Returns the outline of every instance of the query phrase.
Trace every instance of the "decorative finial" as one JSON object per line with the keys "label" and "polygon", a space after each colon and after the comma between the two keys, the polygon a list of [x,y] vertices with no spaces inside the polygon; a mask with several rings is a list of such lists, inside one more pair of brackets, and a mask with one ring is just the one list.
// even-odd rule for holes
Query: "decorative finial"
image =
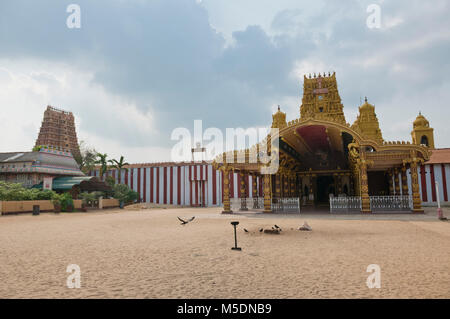
{"label": "decorative finial", "polygon": [[280,111],[280,105],[278,105],[278,111]]}
{"label": "decorative finial", "polygon": [[368,100],[367,97],[365,97],[365,101],[367,104]]}

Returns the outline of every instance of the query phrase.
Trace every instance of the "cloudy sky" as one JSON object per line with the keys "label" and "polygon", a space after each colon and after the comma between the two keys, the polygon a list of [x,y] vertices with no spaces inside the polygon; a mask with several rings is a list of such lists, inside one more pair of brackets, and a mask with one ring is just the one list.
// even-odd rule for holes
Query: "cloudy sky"
{"label": "cloudy sky", "polygon": [[[30,150],[37,136],[44,111],[49,104],[75,113],[79,139],[112,157],[124,155],[129,162],[149,162],[170,159],[170,150],[175,143],[170,137],[173,128],[184,127],[193,130],[194,119],[203,119],[203,128],[258,127],[271,125],[271,115],[279,103],[290,119],[299,118],[304,73],[336,71],[347,121],[353,124],[361,98],[367,96],[376,109],[385,140],[411,140],[412,122],[421,110],[435,129],[436,147],[450,147],[450,2],[443,0],[369,0],[318,0],[312,1],[290,0],[75,0],[1,0],[0,7],[0,152]],[[66,7],[73,2],[81,7],[81,29],[68,29]],[[367,28],[368,7],[377,3],[381,9],[381,28]]]}

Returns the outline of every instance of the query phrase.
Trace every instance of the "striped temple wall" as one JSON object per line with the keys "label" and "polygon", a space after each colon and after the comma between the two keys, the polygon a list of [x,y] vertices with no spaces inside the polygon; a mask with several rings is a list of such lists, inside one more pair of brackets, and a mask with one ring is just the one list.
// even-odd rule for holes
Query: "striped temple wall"
{"label": "striped temple wall", "polygon": [[[223,171],[215,170],[211,164],[186,164],[164,163],[160,165],[152,164],[148,166],[144,165],[137,167],[133,166],[127,170],[122,171],[120,178],[120,183],[128,185],[132,189],[140,194],[140,198],[142,202],[161,204],[167,204],[185,206],[222,206],[223,190]],[[233,198],[240,198],[239,186],[241,182],[240,174],[236,173],[230,173],[231,186],[229,195]],[[247,176],[245,182],[248,190],[247,197],[253,197],[253,189],[253,176]],[[114,178],[117,184],[119,181],[118,170],[109,170],[105,176],[110,176]],[[257,178],[257,193],[262,196],[262,182],[261,178]],[[99,170],[90,172],[90,176],[99,176]]]}
{"label": "striped temple wall", "polygon": [[[120,178],[121,183],[130,186],[130,188],[139,193],[142,202],[161,204],[168,204],[184,206],[222,206],[223,190],[223,172],[214,169],[211,164],[189,164],[163,163],[159,165],[151,164],[147,166],[132,167],[127,171],[123,171]],[[439,183],[439,195],[441,203],[449,204],[450,192],[450,164],[426,164],[418,168],[419,183],[422,201],[424,206],[437,206],[437,196],[435,182]],[[239,173],[230,173],[230,198],[241,198],[240,190],[241,178]],[[246,176],[245,180],[247,192],[247,197],[253,197],[253,176]],[[259,196],[263,197],[262,179],[258,177],[256,183],[256,192]],[[106,175],[114,177],[117,184],[119,181],[118,170],[109,170]],[[407,177],[409,194],[412,195],[412,191],[410,170],[408,168]],[[90,172],[90,176],[99,176],[99,170]],[[400,194],[402,194],[401,175],[399,172]]]}

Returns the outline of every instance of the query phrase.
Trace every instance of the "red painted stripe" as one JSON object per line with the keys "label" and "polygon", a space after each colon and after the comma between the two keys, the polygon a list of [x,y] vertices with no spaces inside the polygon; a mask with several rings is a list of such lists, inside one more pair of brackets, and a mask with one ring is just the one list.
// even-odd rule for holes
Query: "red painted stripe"
{"label": "red painted stripe", "polygon": [[443,183],[443,187],[444,201],[447,202],[448,202],[448,198],[447,181],[445,169],[445,164],[441,164],[442,176]]}
{"label": "red painted stripe", "polygon": [[129,186],[128,185],[128,177],[129,171],[128,168],[125,172],[125,185]]}
{"label": "red painted stripe", "polygon": [[177,205],[181,205],[181,166],[178,166],[177,169]]}
{"label": "red painted stripe", "polygon": [[154,203],[154,198],[153,194],[154,186],[154,168],[152,167],[150,167],[150,203]]}
{"label": "red painted stripe", "polygon": [[193,166],[194,174],[194,179],[196,182],[197,178],[197,166]]}
{"label": "red painted stripe", "polygon": [[159,167],[156,167],[156,203],[160,204],[160,195],[159,197],[160,191],[160,171]]}
{"label": "red painted stripe", "polygon": [[137,185],[137,191],[139,195],[139,201],[141,198],[141,168],[138,168],[138,172]]}
{"label": "red painted stripe", "polygon": [[420,167],[421,182],[422,194],[422,200],[425,202],[429,201],[428,200],[428,198],[426,184],[425,166],[423,165],[421,166]]}
{"label": "red painted stripe", "polygon": [[163,203],[165,204],[169,203],[167,201],[167,167],[164,167],[163,172],[164,176],[162,177],[164,178],[163,183]]}
{"label": "red painted stripe", "polygon": [[229,176],[230,186],[230,196],[228,197],[233,198],[234,198],[234,173],[232,170],[230,173],[229,171],[230,177]]}
{"label": "red painted stripe", "polygon": [[214,205],[218,204],[217,203],[216,182],[217,172],[213,167],[212,172],[212,204]]}
{"label": "red painted stripe", "polygon": [[190,206],[193,206],[193,198],[192,189],[193,191],[192,184],[192,166],[187,167],[189,168],[189,189],[188,189],[190,196]]}
{"label": "red painted stripe", "polygon": [[434,170],[434,164],[430,165],[431,182],[432,196],[432,200],[433,202],[437,202],[436,191],[436,186]]}
{"label": "red painted stripe", "polygon": [[147,195],[146,197],[147,190],[146,186],[147,182],[147,177],[146,179],[147,173],[146,175],[147,168],[144,168],[143,171],[143,201],[146,202],[147,202]]}
{"label": "red painted stripe", "polygon": [[169,185],[170,193],[170,204],[173,204],[173,183],[174,185],[173,180],[174,180],[173,173],[173,166],[171,166],[170,169],[170,187]]}
{"label": "red painted stripe", "polygon": [[221,172],[222,187],[221,190],[221,202],[223,202],[224,192],[224,173],[222,170]]}
{"label": "red painted stripe", "polygon": [[131,169],[130,183],[130,187],[133,191],[134,189],[134,169]]}
{"label": "red painted stripe", "polygon": [[203,186],[202,189],[203,206],[207,206],[205,205],[206,203],[206,195],[205,197],[206,191],[206,182],[208,178],[207,179],[208,175],[208,172],[206,164],[204,167],[205,169],[205,179],[202,183]]}

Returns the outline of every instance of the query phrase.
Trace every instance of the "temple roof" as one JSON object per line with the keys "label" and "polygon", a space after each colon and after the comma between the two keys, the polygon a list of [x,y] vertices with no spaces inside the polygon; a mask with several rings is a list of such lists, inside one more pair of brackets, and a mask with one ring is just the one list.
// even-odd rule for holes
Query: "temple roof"
{"label": "temple roof", "polygon": [[426,164],[450,164],[450,148],[444,148],[442,149],[438,149],[432,150],[431,156],[429,161],[426,162]]}

